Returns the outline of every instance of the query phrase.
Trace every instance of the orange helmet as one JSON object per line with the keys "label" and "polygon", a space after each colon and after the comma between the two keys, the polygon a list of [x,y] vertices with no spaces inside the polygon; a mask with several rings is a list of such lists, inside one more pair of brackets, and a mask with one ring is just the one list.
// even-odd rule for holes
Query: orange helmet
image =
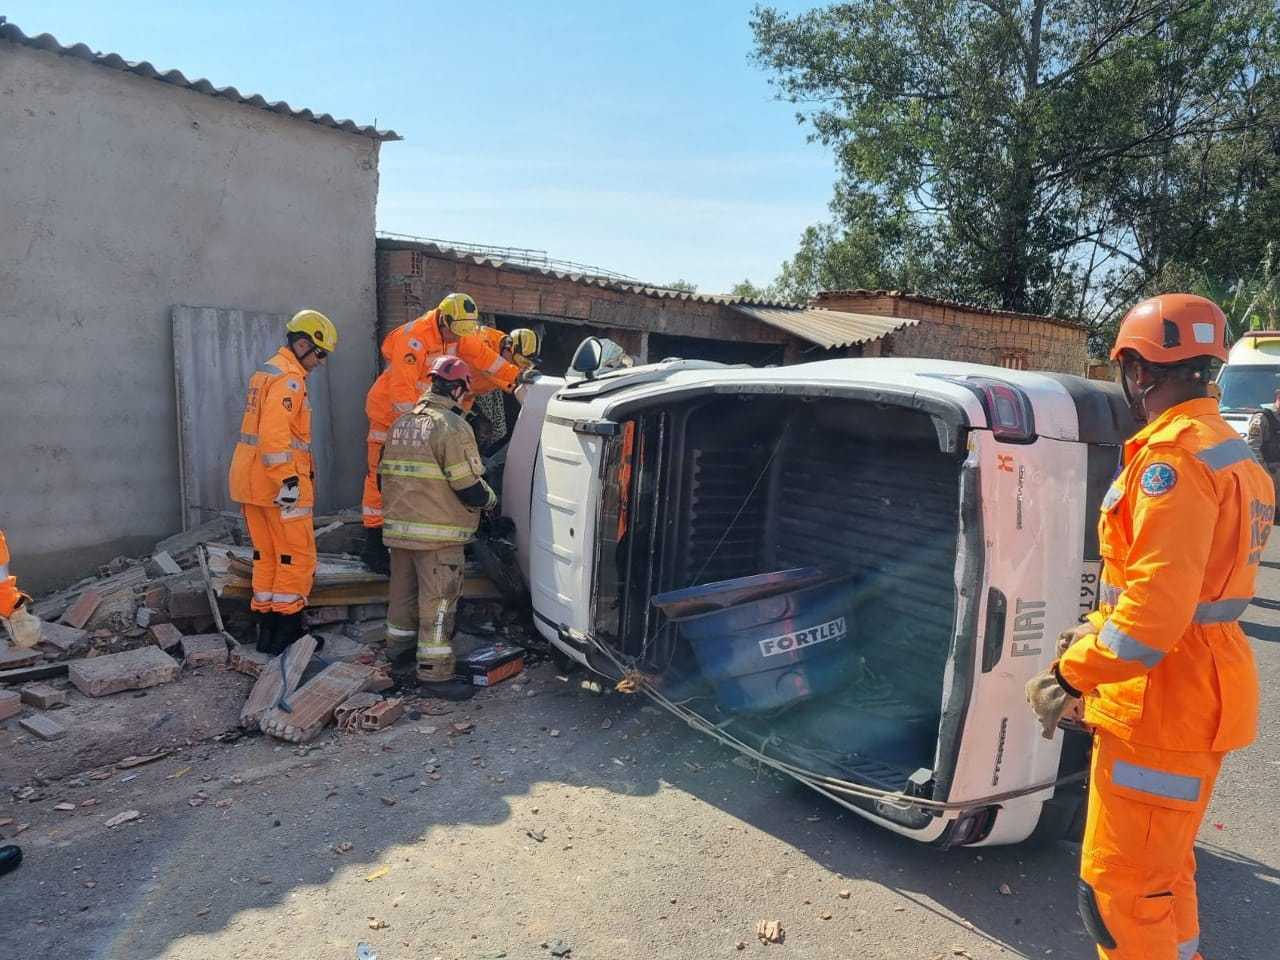
{"label": "orange helmet", "polygon": [[1228,355],[1226,341],[1226,316],[1217,304],[1199,295],[1174,293],[1156,296],[1142,301],[1130,309],[1122,320],[1110,358],[1116,361],[1123,350],[1132,350],[1150,364],[1174,364],[1202,357],[1211,357],[1226,362]]}

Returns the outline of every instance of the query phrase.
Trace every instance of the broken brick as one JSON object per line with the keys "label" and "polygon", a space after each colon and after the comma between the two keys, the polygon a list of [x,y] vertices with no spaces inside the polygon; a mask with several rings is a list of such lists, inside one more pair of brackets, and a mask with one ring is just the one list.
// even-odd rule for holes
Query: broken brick
{"label": "broken brick", "polygon": [[86,696],[100,697],[128,690],[141,689],[177,680],[181,671],[177,661],[155,647],[150,646],[137,649],[73,662],[68,669],[68,678]]}
{"label": "broken brick", "polygon": [[401,717],[404,711],[403,699],[397,698],[378,702],[363,712],[360,719],[362,729],[369,731],[379,731],[392,725]]}
{"label": "broken brick", "polygon": [[382,697],[378,694],[366,692],[359,692],[350,697],[337,707],[334,714],[335,725],[340,729],[345,730],[356,729],[360,726],[359,722],[366,710],[382,702]]}
{"label": "broken brick", "polygon": [[240,723],[243,728],[259,726],[264,716],[280,702],[294,692],[315,651],[316,641],[310,634],[306,634],[290,645],[284,653],[272,659],[263,669],[241,711]]}
{"label": "broken brick", "polygon": [[54,649],[58,655],[67,656],[76,655],[88,646],[88,637],[86,631],[54,622],[46,621],[41,624],[41,635],[40,642]]}
{"label": "broken brick", "polygon": [[253,677],[259,677],[266,666],[273,658],[269,655],[258,651],[252,646],[244,644],[238,644],[231,649],[228,661],[229,668],[237,672]]}
{"label": "broken brick", "polygon": [[208,665],[226,665],[228,652],[225,640],[222,634],[203,634],[183,637],[181,644],[184,666],[193,668]]}
{"label": "broken brick", "polygon": [[151,626],[147,632],[155,645],[167,651],[180,644],[183,638],[183,634],[177,627],[170,623],[159,623]]}
{"label": "broken brick", "polygon": [[43,714],[36,714],[29,717],[25,717],[19,720],[19,726],[41,739],[47,741],[60,739],[66,735],[67,729]]}
{"label": "broken brick", "polygon": [[20,688],[19,692],[22,702],[42,710],[47,710],[66,706],[68,702],[68,696],[67,692],[44,683],[31,683]]}
{"label": "broken brick", "polygon": [[16,669],[33,666],[42,659],[42,655],[36,650],[12,648],[5,645],[0,645],[0,670]]}
{"label": "broken brick", "polygon": [[333,719],[337,707],[363,688],[370,678],[371,668],[357,664],[335,663],[329,665],[319,674],[306,683],[289,698],[291,713],[276,707],[269,711],[259,723],[262,731],[279,739],[299,743],[310,741]]}
{"label": "broken brick", "polygon": [[91,588],[82,593],[76,601],[60,618],[62,623],[78,629],[84,627],[102,602],[103,597]]}
{"label": "broken brick", "polygon": [[21,712],[22,708],[22,700],[18,692],[6,690],[0,692],[0,721],[7,720]]}
{"label": "broken brick", "polygon": [[207,592],[203,584],[187,583],[175,585],[171,588],[168,600],[168,610],[170,617],[177,619],[182,618],[199,618],[211,616],[211,609]]}

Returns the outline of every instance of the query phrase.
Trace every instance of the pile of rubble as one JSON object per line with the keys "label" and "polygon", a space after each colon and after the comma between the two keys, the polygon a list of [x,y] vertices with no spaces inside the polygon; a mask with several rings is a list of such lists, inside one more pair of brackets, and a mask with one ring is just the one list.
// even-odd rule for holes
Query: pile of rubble
{"label": "pile of rubble", "polygon": [[[256,679],[241,714],[240,724],[297,744],[311,739],[333,721],[346,731],[380,730],[404,713],[404,700],[380,696],[396,685],[376,647],[385,633],[387,579],[353,556],[362,534],[358,519],[342,516],[318,520],[317,544],[333,552],[321,552],[305,618],[310,633],[274,659],[237,640],[248,635],[252,549],[241,517],[225,513],[209,523],[157,543],[152,555],[144,559],[117,558],[90,577],[37,601],[32,608],[44,621],[40,643],[32,650],[12,649],[0,639],[0,723],[18,715],[21,728],[42,739],[60,739],[66,732],[48,712],[66,704],[70,686],[91,699],[177,681],[183,671],[208,666],[234,670]],[[497,682],[522,669],[521,648],[503,641],[524,641],[522,616],[498,603],[498,592],[476,567],[470,565],[459,614],[463,647],[498,646],[469,671],[477,683]]]}

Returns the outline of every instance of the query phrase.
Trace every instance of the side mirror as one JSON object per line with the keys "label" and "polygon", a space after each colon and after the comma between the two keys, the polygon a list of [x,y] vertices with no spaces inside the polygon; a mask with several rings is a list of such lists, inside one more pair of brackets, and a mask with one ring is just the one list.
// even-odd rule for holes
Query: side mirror
{"label": "side mirror", "polygon": [[604,357],[604,346],[598,337],[589,337],[584,339],[576,351],[570,363],[570,370],[590,380],[601,367]]}

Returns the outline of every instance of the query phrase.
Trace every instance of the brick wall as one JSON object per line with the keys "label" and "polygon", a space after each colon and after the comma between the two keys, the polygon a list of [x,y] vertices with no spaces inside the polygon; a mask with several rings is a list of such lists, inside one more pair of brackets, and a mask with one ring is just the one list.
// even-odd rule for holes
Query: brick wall
{"label": "brick wall", "polygon": [[880,291],[837,291],[820,293],[815,300],[816,306],[858,313],[919,319],[919,324],[896,332],[880,342],[880,355],[936,358],[993,365],[1018,369],[1041,370],[1084,375],[1088,366],[1087,331],[1075,324],[1050,318],[979,309]]}
{"label": "brick wall", "polygon": [[561,278],[510,265],[500,267],[411,242],[379,240],[377,252],[377,280],[380,335],[434,307],[447,293],[461,291],[472,295],[482,313],[566,322],[618,332],[621,339],[627,339],[626,331],[647,332],[737,342],[787,344],[789,335],[719,304],[612,289],[593,282]]}

